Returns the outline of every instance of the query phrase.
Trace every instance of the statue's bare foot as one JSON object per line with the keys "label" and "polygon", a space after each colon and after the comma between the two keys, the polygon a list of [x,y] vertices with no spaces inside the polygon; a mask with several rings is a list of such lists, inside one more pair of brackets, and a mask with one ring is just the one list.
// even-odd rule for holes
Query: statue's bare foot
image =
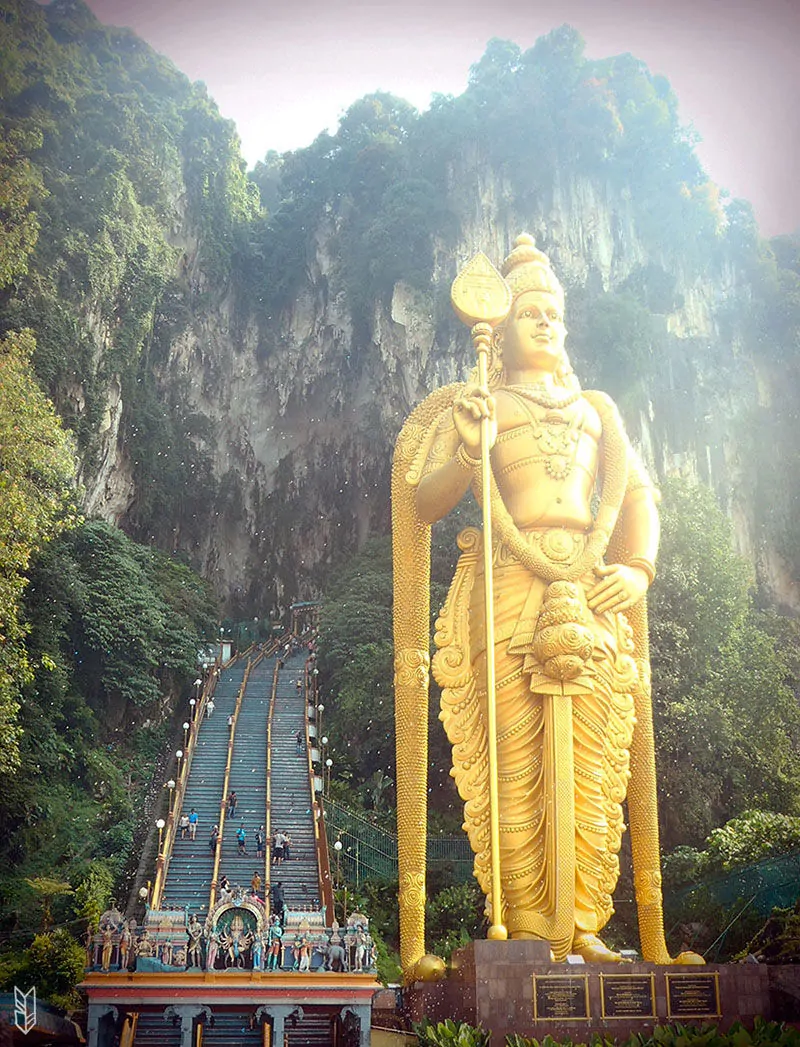
{"label": "statue's bare foot", "polygon": [[702,956],[690,950],[686,950],[678,954],[671,962],[674,965],[678,965],[682,964],[689,965],[705,965],[706,961]]}
{"label": "statue's bare foot", "polygon": [[572,947],[572,952],[582,957],[586,962],[595,963],[622,963],[627,962],[623,956],[606,946],[599,937],[593,934],[580,933],[574,937]]}

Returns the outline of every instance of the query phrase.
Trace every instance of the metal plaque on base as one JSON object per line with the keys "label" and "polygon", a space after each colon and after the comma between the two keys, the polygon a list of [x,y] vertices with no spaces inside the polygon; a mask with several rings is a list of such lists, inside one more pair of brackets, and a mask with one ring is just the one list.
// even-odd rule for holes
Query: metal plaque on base
{"label": "metal plaque on base", "polygon": [[671,1018],[701,1018],[721,1016],[719,986],[719,975],[715,973],[666,973],[667,1016]]}
{"label": "metal plaque on base", "polygon": [[539,975],[533,974],[533,985],[534,1021],[588,1020],[590,1017],[588,975]]}
{"label": "metal plaque on base", "polygon": [[608,975],[600,973],[602,1017],[610,1019],[621,1018],[656,1018],[655,995],[655,977],[653,973],[645,974],[620,974]]}

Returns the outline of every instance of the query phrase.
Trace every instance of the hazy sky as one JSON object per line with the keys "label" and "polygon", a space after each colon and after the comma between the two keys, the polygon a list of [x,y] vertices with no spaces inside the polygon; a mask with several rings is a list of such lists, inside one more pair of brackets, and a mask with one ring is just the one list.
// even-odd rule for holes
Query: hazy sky
{"label": "hazy sky", "polygon": [[390,91],[425,109],[432,92],[459,94],[466,87],[469,66],[480,58],[490,37],[509,38],[525,48],[553,27],[568,21],[584,35],[589,58],[630,51],[669,79],[679,99],[682,122],[692,124],[703,140],[697,149],[710,176],[732,194],[751,200],[765,236],[800,228],[800,0],[552,0],[548,4],[533,0],[299,0],[87,0],[102,22],[131,27],[193,80],[204,80],[223,114],[236,122],[248,164],[253,165],[269,149],[288,150],[309,144],[322,129],[334,128],[339,116],[356,99],[376,89]]}

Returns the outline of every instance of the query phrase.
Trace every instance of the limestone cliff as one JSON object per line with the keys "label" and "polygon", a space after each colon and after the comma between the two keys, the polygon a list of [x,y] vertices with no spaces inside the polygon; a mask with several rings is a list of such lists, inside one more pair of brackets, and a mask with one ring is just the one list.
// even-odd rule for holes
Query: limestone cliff
{"label": "limestone cliff", "polygon": [[[469,373],[470,340],[449,309],[449,288],[459,266],[479,248],[498,262],[523,229],[548,253],[567,290],[568,347],[582,383],[611,392],[657,476],[685,472],[711,483],[735,521],[738,539],[774,598],[796,609],[798,576],[791,508],[800,462],[784,478],[767,448],[790,432],[796,377],[789,353],[765,349],[765,334],[776,330],[776,345],[791,346],[798,318],[784,310],[780,327],[762,322],[786,275],[800,281],[795,253],[776,259],[760,241],[747,209],[736,201],[724,209],[680,125],[670,86],[629,55],[589,61],[576,31],[564,26],[525,51],[493,40],[460,98],[438,98],[426,114],[380,92],[353,104],[334,135],[322,134],[307,150],[268,159],[246,178],[235,132],[205,93],[129,33],[100,26],[80,0],[61,0],[46,7],[14,0],[25,16],[10,27],[33,57],[10,88],[4,119],[35,128],[42,142],[28,150],[46,191],[37,202],[40,236],[28,270],[0,303],[4,327],[31,326],[36,334],[38,375],[79,437],[85,511],[118,524],[140,541],[184,552],[209,576],[233,613],[261,613],[319,592],[328,563],[389,524],[389,466],[394,436],[411,408],[432,389]],[[753,423],[767,435],[755,444],[742,434]],[[765,502],[783,505],[778,521],[763,510]]]}
{"label": "limestone cliff", "polygon": [[[451,209],[458,215],[460,234],[456,242],[435,244],[435,266],[429,287],[421,290],[398,281],[390,295],[372,302],[367,330],[355,331],[336,253],[334,216],[328,216],[310,238],[305,279],[292,302],[275,319],[271,337],[277,349],[267,356],[259,355],[259,333],[251,317],[241,321],[231,292],[195,312],[191,326],[172,343],[160,376],[166,390],[170,379],[181,378],[189,408],[212,421],[213,472],[220,489],[206,517],[202,539],[191,552],[233,606],[261,608],[316,594],[326,564],[373,532],[386,530],[389,516],[388,480],[393,440],[409,410],[431,389],[466,376],[471,363],[469,337],[449,313],[448,290],[459,265],[480,248],[499,262],[520,230],[532,231],[569,288],[613,292],[654,259],[638,235],[629,199],[590,177],[568,177],[542,191],[536,206],[525,210],[509,204],[514,195],[498,173],[475,155],[463,158],[452,173]],[[729,501],[742,551],[756,560],[752,513],[737,492],[736,437],[730,414],[749,393],[731,385],[722,392],[705,387],[701,357],[691,367],[692,391],[676,380],[672,388],[648,387],[645,404],[628,412],[628,422],[656,473],[694,475],[712,483]],[[668,362],[696,356],[698,343],[733,369],[737,347],[723,341],[715,313],[718,303],[735,294],[735,274],[725,268],[715,276],[675,285],[682,305],[663,319],[671,334]],[[108,424],[109,442],[116,441],[116,460],[106,453],[100,467],[104,483],[91,486],[91,509],[126,525],[126,510],[136,499],[118,430]],[[109,399],[109,418],[118,412],[116,385]],[[178,549],[186,544],[179,525],[172,540]],[[782,600],[795,603],[782,580]],[[584,356],[591,353],[591,340],[580,347]],[[177,238],[184,246],[190,238],[181,230]]]}

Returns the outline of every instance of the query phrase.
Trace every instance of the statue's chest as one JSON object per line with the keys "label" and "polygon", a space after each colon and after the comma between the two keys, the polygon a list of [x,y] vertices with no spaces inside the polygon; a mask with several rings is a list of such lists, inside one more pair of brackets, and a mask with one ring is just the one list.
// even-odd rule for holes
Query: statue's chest
{"label": "statue's chest", "polygon": [[498,438],[491,457],[498,477],[532,478],[546,476],[553,480],[565,480],[579,467],[593,472],[596,464],[599,432],[599,419],[595,422],[595,412],[582,401],[563,408],[552,408],[522,402],[520,397],[509,397],[498,403]]}

